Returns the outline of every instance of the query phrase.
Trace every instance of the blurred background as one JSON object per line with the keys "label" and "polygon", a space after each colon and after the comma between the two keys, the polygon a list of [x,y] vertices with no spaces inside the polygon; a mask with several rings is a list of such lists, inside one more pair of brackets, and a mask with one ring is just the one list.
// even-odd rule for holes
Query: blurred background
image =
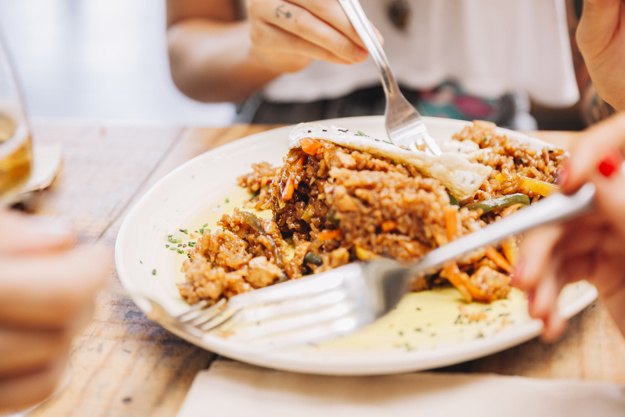
{"label": "blurred background", "polygon": [[188,99],[177,90],[170,79],[165,38],[165,0],[0,0],[0,26],[17,70],[24,92],[27,110],[31,118],[76,118],[98,120],[112,120],[125,119],[170,122],[189,125],[220,126],[230,124],[234,114],[233,106],[226,104],[202,104]]}
{"label": "blurred background", "polygon": [[[189,125],[222,126],[233,122],[234,108],[229,104],[202,104],[189,99],[177,90],[170,78],[165,37],[165,0],[0,0],[0,25],[23,87],[27,109],[31,118],[71,118],[75,119],[160,121]],[[564,109],[552,109],[533,106],[532,111],[538,122],[539,129],[577,130],[583,127],[576,108]]]}

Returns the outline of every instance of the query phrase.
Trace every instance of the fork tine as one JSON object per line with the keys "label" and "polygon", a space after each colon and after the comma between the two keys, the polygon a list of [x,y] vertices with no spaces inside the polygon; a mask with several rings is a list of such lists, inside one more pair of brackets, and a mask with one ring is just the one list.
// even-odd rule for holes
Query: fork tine
{"label": "fork tine", "polygon": [[[395,144],[403,147],[415,140],[419,145],[423,143],[432,155],[440,155],[441,151],[437,143],[428,134],[423,119],[415,107],[402,95],[383,48],[372,28],[371,24],[358,0],[339,0],[339,1],[351,23],[365,45],[380,75],[386,98],[385,121],[386,129],[390,140]],[[410,137],[403,137],[402,131],[410,133]]]}
{"label": "fork tine", "polygon": [[208,318],[200,323],[196,321],[194,325],[203,331],[208,331],[218,327],[229,328],[243,326],[253,323],[276,320],[286,317],[292,317],[297,314],[300,314],[311,311],[316,311],[345,300],[347,296],[344,291],[331,290],[323,293],[316,294],[306,297],[300,297],[289,300],[245,308],[226,308],[218,314]]}
{"label": "fork tine", "polygon": [[205,321],[200,324],[196,325],[196,327],[205,332],[209,331],[222,325],[238,315],[241,311],[240,309],[226,308],[218,314]]}
{"label": "fork tine", "polygon": [[257,325],[237,326],[222,326],[223,329],[230,330],[236,329],[236,338],[244,342],[271,337],[276,334],[293,332],[308,327],[317,326],[321,323],[333,321],[347,316],[351,314],[355,311],[355,306],[351,303],[341,303],[328,307],[285,316],[271,320],[259,321]]}
{"label": "fork tine", "polygon": [[344,290],[333,290],[327,292],[318,294],[308,297],[288,300],[278,303],[273,303],[252,308],[242,310],[240,315],[237,319],[237,324],[243,325],[247,323],[273,319],[280,317],[301,313],[306,311],[320,309],[346,300],[348,297]]}
{"label": "fork tine", "polygon": [[187,323],[192,321],[198,317],[203,316],[206,312],[220,310],[223,306],[227,302],[223,299],[212,305],[206,300],[202,300],[196,304],[187,309],[186,311],[173,317],[184,323]]}

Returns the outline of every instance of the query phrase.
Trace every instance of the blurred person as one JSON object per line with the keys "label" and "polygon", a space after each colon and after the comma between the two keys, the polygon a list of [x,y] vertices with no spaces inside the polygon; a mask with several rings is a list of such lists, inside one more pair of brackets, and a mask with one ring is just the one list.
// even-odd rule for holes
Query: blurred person
{"label": "blurred person", "polygon": [[[625,335],[625,208],[625,175],[623,171],[623,155],[625,151],[625,115],[619,114],[588,130],[571,150],[571,156],[559,179],[563,193],[571,193],[587,182],[593,182],[597,188],[595,213],[562,225],[550,226],[529,233],[522,245],[522,259],[532,259],[532,263],[520,261],[515,277],[515,285],[529,292],[529,311],[533,317],[543,320],[545,327],[543,338],[548,341],[556,340],[564,331],[565,323],[558,314],[556,300],[560,291],[565,284],[585,279],[596,286],[600,297],[621,331]],[[607,113],[625,110],[625,46],[625,2],[621,0],[588,0],[577,33],[577,39],[596,90],[607,102]]]}
{"label": "blurred person", "polygon": [[100,246],[72,250],[76,237],[58,223],[43,220],[37,217],[9,211],[0,211],[0,411],[11,409],[24,409],[43,400],[53,393],[67,365],[72,339],[91,318],[95,294],[102,285],[110,269],[111,256],[108,250]]}
{"label": "blurred person", "polygon": [[[404,94],[424,115],[489,120],[506,127],[529,130],[537,127],[529,112],[529,95],[546,106],[566,107],[577,103],[583,90],[586,115],[603,117],[610,109],[588,87],[588,75],[580,54],[572,54],[569,34],[574,35],[580,10],[580,1],[566,0],[481,0],[477,2],[450,0],[362,0],[365,11],[384,37],[385,49]],[[167,0],[169,54],[173,80],[182,92],[200,101],[239,101],[239,121],[263,123],[290,123],[335,117],[380,114],[384,111],[385,99],[378,75],[360,39],[336,0]],[[583,45],[591,58],[595,59],[595,44],[585,36]],[[607,0],[588,1],[598,7],[612,7]],[[586,28],[599,24],[595,16],[586,19]],[[593,65],[593,76],[603,76]]]}
{"label": "blurred person", "polygon": [[571,156],[560,178],[563,193],[571,194],[588,181],[594,183],[597,189],[595,200],[596,212],[564,224],[547,226],[528,233],[524,238],[521,248],[521,257],[515,273],[514,285],[528,292],[530,316],[544,321],[543,340],[554,341],[563,333],[565,325],[557,310],[557,297],[564,285],[584,279],[596,286],[599,296],[620,330],[625,336],[625,216],[625,175],[623,171],[623,154],[625,150],[625,114],[619,114],[590,128],[571,150]]}

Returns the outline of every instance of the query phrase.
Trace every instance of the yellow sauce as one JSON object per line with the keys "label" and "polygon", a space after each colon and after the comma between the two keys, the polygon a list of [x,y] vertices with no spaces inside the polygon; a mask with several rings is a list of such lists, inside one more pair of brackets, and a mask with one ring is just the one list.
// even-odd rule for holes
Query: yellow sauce
{"label": "yellow sauce", "polygon": [[368,327],[347,337],[323,343],[320,347],[337,351],[372,350],[382,350],[397,349],[409,351],[424,349],[431,349],[455,343],[488,337],[506,328],[527,320],[527,300],[521,291],[514,289],[506,299],[487,304],[481,303],[466,303],[456,288],[440,288],[432,290],[406,294],[395,310],[378,320]]}
{"label": "yellow sauce", "polygon": [[[439,288],[433,290],[407,294],[393,311],[366,328],[346,337],[323,343],[313,348],[336,352],[403,350],[407,351],[429,349],[490,336],[510,326],[514,326],[530,320],[527,311],[527,300],[521,291],[513,289],[507,299],[499,300],[489,304],[479,303],[466,303],[459,292],[454,288]],[[235,206],[254,213],[263,219],[273,216],[270,210],[259,211],[243,208],[252,195],[238,186],[232,193],[215,203],[188,225],[187,234],[179,231],[173,234],[173,239],[180,239],[184,242],[198,240],[200,228],[215,230],[221,228],[216,224],[224,214],[232,213]],[[174,252],[177,256],[177,266],[179,270],[186,256]],[[185,278],[180,274],[179,282]]]}

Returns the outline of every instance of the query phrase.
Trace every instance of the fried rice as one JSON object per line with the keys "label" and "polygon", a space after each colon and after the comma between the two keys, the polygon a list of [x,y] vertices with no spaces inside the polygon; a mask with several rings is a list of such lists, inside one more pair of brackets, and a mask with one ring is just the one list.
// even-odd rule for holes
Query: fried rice
{"label": "fried rice", "polygon": [[[493,124],[475,121],[453,137],[460,142],[474,142],[483,152],[474,152],[473,160],[492,169],[473,197],[458,202],[439,179],[426,177],[414,166],[371,153],[342,146],[320,139],[308,138],[307,146],[295,147],[288,152],[282,166],[273,167],[266,163],[253,164],[251,172],[239,178],[239,185],[254,194],[248,206],[223,216],[218,224],[223,230],[212,232],[206,230],[194,246],[183,265],[186,281],[178,285],[181,295],[190,305],[202,300],[214,301],[277,283],[334,268],[354,261],[388,257],[407,262],[417,260],[429,251],[504,217],[554,191],[556,177],[566,158],[564,150],[553,147],[537,147],[497,133]],[[415,291],[451,284],[456,287],[467,301],[489,302],[506,297],[510,290],[510,281],[518,250],[518,238],[508,238],[498,247],[487,247],[465,259],[451,263],[434,275],[415,277],[413,287]],[[261,219],[252,213],[254,209],[272,209],[272,219]]]}

